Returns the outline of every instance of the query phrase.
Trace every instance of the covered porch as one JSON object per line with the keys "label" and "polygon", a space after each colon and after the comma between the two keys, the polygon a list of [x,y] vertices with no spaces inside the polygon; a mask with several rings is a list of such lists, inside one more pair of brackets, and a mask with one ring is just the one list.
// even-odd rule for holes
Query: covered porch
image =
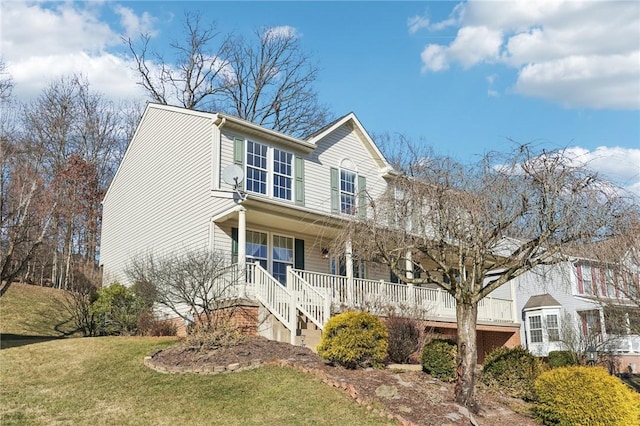
{"label": "covered porch", "polygon": [[[223,213],[213,218],[218,234],[229,241],[234,273],[238,275],[238,296],[259,302],[274,319],[283,326],[282,333],[287,334],[291,343],[299,342],[301,319],[321,331],[331,315],[350,309],[366,310],[380,316],[394,315],[411,317],[456,326],[456,303],[452,296],[440,288],[392,282],[392,275],[387,265],[359,262],[347,241],[339,257],[332,255],[330,248],[332,242],[341,232],[344,219],[321,214],[300,208],[248,199]],[[478,324],[499,327],[501,333],[506,325],[511,330],[517,323],[513,300],[507,297],[487,297],[479,303]]]}

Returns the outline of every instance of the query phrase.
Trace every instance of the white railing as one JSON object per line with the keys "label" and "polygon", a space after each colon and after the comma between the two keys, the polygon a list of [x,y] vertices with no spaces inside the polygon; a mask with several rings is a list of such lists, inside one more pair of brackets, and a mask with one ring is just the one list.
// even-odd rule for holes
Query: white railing
{"label": "white railing", "polygon": [[343,276],[339,276],[295,269],[294,272],[302,279],[313,287],[321,289],[331,298],[332,305],[342,305],[347,303],[347,278]]}
{"label": "white railing", "polygon": [[308,283],[292,269],[288,266],[287,271],[287,287],[296,297],[296,307],[316,325],[322,329],[330,317],[330,312],[331,302],[326,291],[313,287]]}
{"label": "white railing", "polygon": [[[317,273],[309,271],[294,270],[295,274],[312,286],[321,289],[329,294],[333,305],[341,307],[365,309],[381,313],[385,310],[394,310],[398,313],[413,309],[413,313],[422,317],[435,319],[439,318],[453,320],[456,316],[456,303],[454,298],[448,293],[442,289],[421,287],[379,281],[353,278],[353,288],[350,288],[346,277]],[[512,316],[512,300],[485,297],[478,305],[478,320],[505,323],[515,322]]]}
{"label": "white railing", "polygon": [[244,273],[240,269],[239,264],[233,264],[221,270],[212,280],[213,287],[212,287],[211,291],[214,297],[222,299],[234,299],[238,298],[251,297],[250,290],[247,285],[247,281]]}
{"label": "white railing", "polygon": [[252,268],[250,277],[254,286],[257,299],[290,331],[292,344],[294,343],[296,334],[296,328],[297,314],[296,309],[295,296],[257,263]]}
{"label": "white railing", "polygon": [[607,335],[604,339],[606,343],[605,349],[619,354],[625,354],[629,353],[634,354],[640,353],[640,335]]}

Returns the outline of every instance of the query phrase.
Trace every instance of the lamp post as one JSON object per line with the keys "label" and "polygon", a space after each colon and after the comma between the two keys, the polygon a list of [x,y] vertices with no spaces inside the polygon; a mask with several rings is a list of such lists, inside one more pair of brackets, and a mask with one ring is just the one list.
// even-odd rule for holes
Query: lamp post
{"label": "lamp post", "polygon": [[597,351],[596,349],[593,345],[589,345],[586,352],[587,356],[587,360],[588,364],[592,366],[595,365],[597,358]]}

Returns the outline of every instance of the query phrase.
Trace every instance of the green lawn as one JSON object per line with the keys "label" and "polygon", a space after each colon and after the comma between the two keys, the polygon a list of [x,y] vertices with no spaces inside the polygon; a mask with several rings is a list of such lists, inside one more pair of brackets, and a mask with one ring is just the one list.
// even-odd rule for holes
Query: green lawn
{"label": "green lawn", "polygon": [[104,337],[100,338],[60,338],[70,331],[64,310],[58,302],[60,291],[38,287],[14,284],[0,300],[0,330],[2,337],[0,355],[0,425],[47,425],[52,424],[87,425],[359,425],[392,424],[359,406],[342,392],[325,385],[315,378],[293,369],[271,366],[242,372],[219,375],[203,375],[191,374],[167,375],[155,372],[143,366],[143,357],[154,351],[175,343],[175,338]]}
{"label": "green lawn", "polygon": [[73,324],[69,321],[70,315],[65,309],[63,303],[64,292],[54,289],[22,284],[14,283],[0,299],[0,346],[3,348],[35,342],[55,339],[74,333]]}
{"label": "green lawn", "polygon": [[325,385],[313,377],[289,368],[265,367],[243,372],[209,376],[193,374],[167,375],[155,372],[143,366],[143,357],[155,349],[164,347],[175,342],[168,338],[134,338],[113,337],[101,338],[64,339],[4,349],[0,353],[0,422],[3,426],[17,424],[43,424],[175,425],[180,424],[253,425],[311,425],[374,425],[387,423],[356,404],[343,393]]}

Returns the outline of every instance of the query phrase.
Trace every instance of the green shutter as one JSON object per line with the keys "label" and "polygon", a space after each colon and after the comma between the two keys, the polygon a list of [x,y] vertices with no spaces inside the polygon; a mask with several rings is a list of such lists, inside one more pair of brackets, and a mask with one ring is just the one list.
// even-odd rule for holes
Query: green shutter
{"label": "green shutter", "polygon": [[339,181],[339,174],[337,168],[331,168],[330,173],[331,171],[331,213],[338,213],[340,210],[340,204]]}
{"label": "green shutter", "polygon": [[245,165],[244,164],[245,150],[245,143],[244,139],[240,138],[234,138],[234,149],[233,158],[234,164],[241,166]]}
{"label": "green shutter", "polygon": [[231,234],[232,242],[231,240],[232,258],[232,264],[234,264],[238,263],[238,228],[232,228],[231,230]]}
{"label": "green shutter", "polygon": [[297,269],[304,270],[305,265],[304,252],[304,240],[300,239],[294,239],[294,268]]}
{"label": "green shutter", "polygon": [[366,177],[358,175],[358,211],[359,217],[363,218],[367,218],[367,202],[366,181]]}
{"label": "green shutter", "polygon": [[304,170],[304,159],[300,157],[295,157],[295,203],[298,205],[304,206],[305,202],[305,193]]}

